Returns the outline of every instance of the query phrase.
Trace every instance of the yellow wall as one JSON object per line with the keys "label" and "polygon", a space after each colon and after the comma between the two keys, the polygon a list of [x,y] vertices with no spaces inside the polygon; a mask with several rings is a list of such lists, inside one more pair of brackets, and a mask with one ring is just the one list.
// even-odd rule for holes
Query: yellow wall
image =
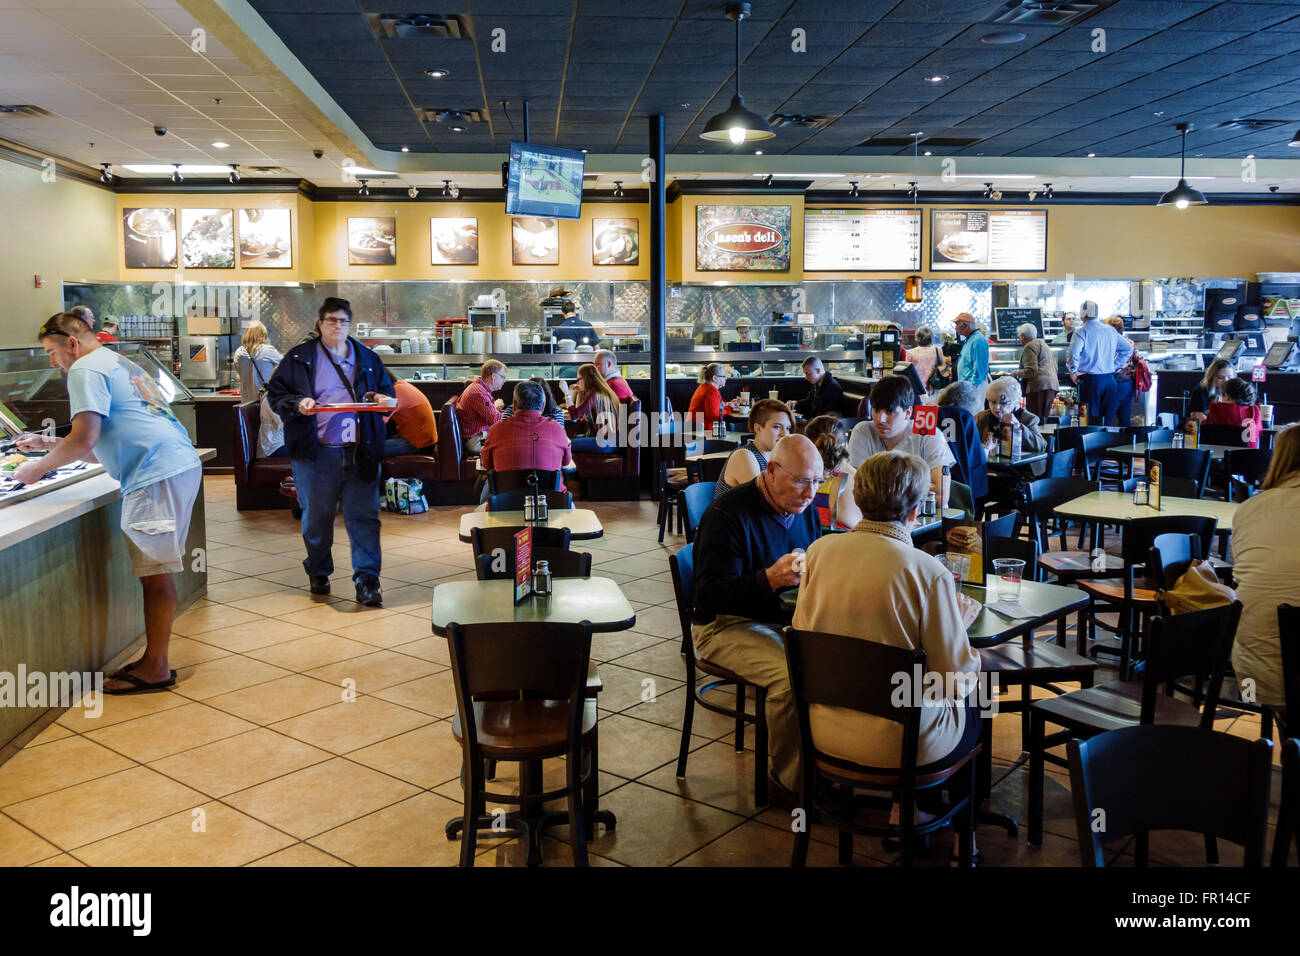
{"label": "yellow wall", "polygon": [[[0,228],[0,295],[0,344],[34,344],[36,331],[44,320],[62,308],[62,279],[111,278],[116,275],[115,256],[121,239],[115,240],[113,228],[115,201],[111,192],[56,175],[55,182],[42,182],[41,170],[11,162],[0,162],[0,212],[4,228]],[[34,275],[44,278],[43,289],[34,288]]]}
{"label": "yellow wall", "polygon": [[[1185,210],[1142,205],[1136,206],[1047,206],[1048,218],[1047,271],[1034,273],[929,271],[930,208],[952,208],[923,206],[922,275],[928,278],[961,279],[1005,279],[1062,278],[1071,273],[1079,278],[1254,277],[1256,273],[1300,271],[1300,206],[1203,206]],[[907,273],[817,272],[806,273],[806,280],[902,278]],[[1031,204],[995,208],[1035,208]],[[797,258],[802,258],[802,238]],[[820,204],[817,208],[841,208]]]}

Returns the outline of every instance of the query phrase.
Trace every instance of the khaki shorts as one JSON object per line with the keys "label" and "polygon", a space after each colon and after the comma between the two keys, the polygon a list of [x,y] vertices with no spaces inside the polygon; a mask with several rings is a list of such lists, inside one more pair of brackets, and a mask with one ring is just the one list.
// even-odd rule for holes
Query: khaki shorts
{"label": "khaki shorts", "polygon": [[162,574],[177,573],[183,570],[186,544],[194,504],[201,485],[202,467],[198,465],[189,470],[138,489],[124,496],[122,504],[121,528],[126,536],[134,576],[143,578]]}

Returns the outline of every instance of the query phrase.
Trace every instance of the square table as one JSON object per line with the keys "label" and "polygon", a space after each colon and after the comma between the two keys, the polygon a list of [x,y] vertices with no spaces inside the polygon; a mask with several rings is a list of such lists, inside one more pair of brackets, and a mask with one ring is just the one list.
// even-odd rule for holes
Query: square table
{"label": "square table", "polygon": [[[1127,445],[1115,445],[1106,449],[1108,456],[1118,457],[1133,459],[1145,457],[1148,450],[1174,449],[1174,445],[1168,441],[1151,443],[1143,442]],[[1236,446],[1201,444],[1198,449],[1210,451],[1212,460],[1217,461],[1222,461],[1227,450]]]}
{"label": "square table", "polygon": [[1191,499],[1163,495],[1160,509],[1134,504],[1131,493],[1116,491],[1092,492],[1059,505],[1053,510],[1061,516],[1084,519],[1095,522],[1125,524],[1135,519],[1165,516],[1185,516],[1214,517],[1217,522],[1216,533],[1231,533],[1232,520],[1239,503],[1205,499]]}
{"label": "square table", "polygon": [[459,528],[459,540],[470,543],[472,528],[515,527],[529,526],[570,529],[572,540],[584,540],[603,536],[603,527],[594,511],[587,509],[550,509],[546,523],[532,523],[525,521],[523,510],[491,511],[473,511],[461,516]]}
{"label": "square table", "polygon": [[941,528],[943,518],[955,519],[965,517],[965,512],[961,509],[949,507],[942,509],[942,516],[918,516],[911,532],[913,536]]}
{"label": "square table", "polygon": [[1014,476],[1019,474],[1018,469],[1022,466],[1026,466],[1045,461],[1049,457],[1045,451],[1037,453],[1026,453],[1017,458],[1006,457],[999,454],[988,455],[986,459],[986,466],[989,472]]}

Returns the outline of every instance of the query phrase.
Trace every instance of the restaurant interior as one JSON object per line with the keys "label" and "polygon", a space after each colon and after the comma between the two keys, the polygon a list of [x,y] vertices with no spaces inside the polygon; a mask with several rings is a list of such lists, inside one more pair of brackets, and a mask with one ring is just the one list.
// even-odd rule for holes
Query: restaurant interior
{"label": "restaurant interior", "polygon": [[[1286,731],[1300,683],[1300,560],[1288,545],[1300,505],[1300,195],[1300,5],[1248,0],[659,0],[634,8],[558,0],[449,0],[429,8],[364,0],[8,0],[0,9],[0,726],[0,866],[1206,867],[1300,867],[1300,743]],[[155,412],[183,431],[202,464],[200,490],[181,516],[165,682],[132,678],[158,637],[115,454],[14,477],[74,435],[74,420],[112,421],[51,358],[54,344],[114,352]],[[340,448],[368,504],[322,505],[298,442]],[[563,466],[518,465],[511,422],[560,438]],[[980,692],[889,696],[914,674],[983,677]],[[321,380],[335,354],[382,384],[366,396]],[[393,397],[429,410],[426,442],[398,433]],[[583,420],[590,368],[613,397],[610,422]],[[85,340],[46,324],[75,306],[90,313]],[[1024,373],[1034,345],[1045,346],[1049,390]],[[860,757],[882,738],[898,743],[882,764]],[[763,552],[808,524],[817,540]],[[962,753],[927,749],[955,725]],[[272,418],[285,430],[277,453],[264,445]],[[375,421],[383,454],[364,459]]]}

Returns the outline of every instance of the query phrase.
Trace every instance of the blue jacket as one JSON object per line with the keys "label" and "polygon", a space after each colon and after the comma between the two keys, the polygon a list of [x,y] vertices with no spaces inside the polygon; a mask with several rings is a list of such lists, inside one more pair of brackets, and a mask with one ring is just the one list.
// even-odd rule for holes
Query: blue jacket
{"label": "blue jacket", "polygon": [[983,333],[977,330],[968,337],[959,356],[956,380],[968,382],[977,387],[987,382],[989,373],[989,344]]}
{"label": "blue jacket", "polygon": [[987,464],[975,419],[966,409],[951,405],[938,408],[938,417],[941,431],[947,440],[956,462],[952,469],[953,479],[970,487],[973,499],[977,502],[987,494]]}
{"label": "blue jacket", "polygon": [[[318,339],[314,337],[291,349],[284,357],[267,384],[267,395],[272,408],[284,423],[285,444],[291,459],[314,461],[318,442],[315,416],[301,414],[297,407],[301,398],[315,396],[314,382]],[[386,429],[381,414],[359,413],[358,456],[358,476],[364,480],[376,480],[385,445]],[[357,376],[354,386],[359,400],[369,391],[395,397],[393,381],[378,355],[354,338],[348,336],[357,356]]]}

